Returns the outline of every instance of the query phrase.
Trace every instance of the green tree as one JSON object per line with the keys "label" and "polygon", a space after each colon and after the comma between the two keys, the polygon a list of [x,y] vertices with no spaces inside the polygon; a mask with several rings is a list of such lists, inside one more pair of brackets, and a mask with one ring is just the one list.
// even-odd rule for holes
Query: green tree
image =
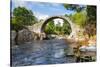
{"label": "green tree", "polygon": [[45,28],[45,32],[48,34],[54,34],[55,32],[55,28],[54,21],[49,21],[46,26]]}
{"label": "green tree", "polygon": [[13,27],[16,29],[14,30],[19,30],[20,29],[26,25],[31,25],[37,22],[36,19],[36,18],[33,14],[31,10],[29,10],[24,7],[18,7],[14,9],[13,12],[13,16],[11,21],[11,25],[15,25]]}
{"label": "green tree", "polygon": [[85,31],[84,32],[88,34],[90,36],[96,35],[96,6],[86,5],[87,6],[83,5],[79,5],[69,4],[64,4],[64,7],[68,10],[74,11],[74,15],[73,13],[70,17],[73,21],[74,22],[81,27],[85,29]]}
{"label": "green tree", "polygon": [[86,9],[87,6],[83,5],[73,4],[64,4],[64,7],[68,10],[74,11],[74,13],[68,16],[73,20],[74,24],[75,23],[81,27],[84,27],[86,23],[87,18],[87,14]]}
{"label": "green tree", "polygon": [[13,17],[11,20],[11,30],[13,30],[17,31],[23,29],[24,27],[20,25],[16,22],[15,18]]}
{"label": "green tree", "polygon": [[63,34],[68,34],[68,36],[71,32],[71,29],[70,24],[66,21],[64,21],[62,28]]}
{"label": "green tree", "polygon": [[[88,21],[92,21],[96,21],[96,6],[87,6],[87,11]],[[94,22],[94,23],[95,23],[96,22]]]}
{"label": "green tree", "polygon": [[81,6],[77,4],[63,4],[66,9],[68,10],[72,10],[77,12],[81,12],[85,7],[86,6],[82,5]]}
{"label": "green tree", "polygon": [[87,17],[87,13],[84,11],[80,11],[82,12],[77,12],[71,16],[71,18],[73,21],[75,23],[81,27],[84,27],[86,25]]}
{"label": "green tree", "polygon": [[59,21],[56,25],[56,31],[62,32],[61,31],[61,23]]}

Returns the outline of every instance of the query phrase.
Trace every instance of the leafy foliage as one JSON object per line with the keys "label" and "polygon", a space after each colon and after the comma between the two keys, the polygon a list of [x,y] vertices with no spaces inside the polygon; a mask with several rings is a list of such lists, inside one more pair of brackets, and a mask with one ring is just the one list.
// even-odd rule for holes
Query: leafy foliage
{"label": "leafy foliage", "polygon": [[11,21],[11,25],[13,25],[13,28],[16,30],[20,30],[23,26],[27,25],[31,25],[35,23],[36,23],[36,19],[31,10],[29,10],[24,7],[18,7],[14,9],[13,12],[13,16]]}
{"label": "leafy foliage", "polygon": [[84,12],[78,12],[74,14],[71,16],[71,17],[74,23],[75,23],[81,27],[84,27],[86,23],[87,18],[87,14]]}
{"label": "leafy foliage", "polygon": [[69,10],[74,11],[74,14],[71,14],[70,17],[73,21],[75,23],[81,27],[85,29],[85,31],[84,32],[90,36],[96,35],[96,6],[90,6],[92,5],[87,6],[89,5],[85,6],[83,5],[69,4],[63,4],[66,9]]}
{"label": "leafy foliage", "polygon": [[88,21],[92,21],[90,20],[95,21],[96,21],[96,6],[87,6],[87,11]]}
{"label": "leafy foliage", "polygon": [[63,30],[63,34],[70,34],[71,33],[71,29],[70,24],[66,21],[64,21],[62,29]]}
{"label": "leafy foliage", "polygon": [[72,4],[64,4],[64,7],[68,10],[74,11],[74,14],[72,14],[69,16],[73,21],[75,23],[81,27],[82,27],[86,24],[87,16],[86,10],[86,6],[82,5]]}
{"label": "leafy foliage", "polygon": [[59,21],[56,25],[56,29],[55,30],[57,34],[63,34],[61,33],[62,29],[61,24]]}
{"label": "leafy foliage", "polygon": [[63,22],[63,26],[62,27],[60,22],[58,22],[55,26],[54,21],[49,21],[45,28],[45,32],[48,34],[55,34],[59,35],[62,34],[62,35],[66,34],[66,35],[71,33],[71,28],[68,22],[66,21]]}
{"label": "leafy foliage", "polygon": [[82,6],[75,4],[63,4],[66,9],[68,10],[72,10],[77,12],[81,12],[85,7],[86,6]]}
{"label": "leafy foliage", "polygon": [[48,34],[54,34],[55,32],[54,33],[55,27],[54,22],[53,21],[49,21],[46,27],[45,28],[45,32]]}

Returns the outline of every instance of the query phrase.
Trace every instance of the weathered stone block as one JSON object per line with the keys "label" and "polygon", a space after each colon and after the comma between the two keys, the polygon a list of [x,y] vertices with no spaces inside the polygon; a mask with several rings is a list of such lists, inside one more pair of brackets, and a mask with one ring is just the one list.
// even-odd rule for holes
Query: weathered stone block
{"label": "weathered stone block", "polygon": [[18,32],[17,43],[20,44],[27,42],[29,42],[33,40],[33,37],[32,32],[27,29],[24,29]]}

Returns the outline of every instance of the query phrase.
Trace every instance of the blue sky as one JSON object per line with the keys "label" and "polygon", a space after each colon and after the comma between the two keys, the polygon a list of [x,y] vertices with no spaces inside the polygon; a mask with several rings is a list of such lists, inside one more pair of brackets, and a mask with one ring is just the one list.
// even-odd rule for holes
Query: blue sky
{"label": "blue sky", "polygon": [[33,11],[34,15],[40,19],[43,19],[49,16],[56,15],[60,15],[71,14],[75,11],[66,10],[62,4],[58,3],[49,3],[41,2],[27,1],[13,0],[12,1],[12,12],[14,8],[19,6],[26,7],[28,9]]}

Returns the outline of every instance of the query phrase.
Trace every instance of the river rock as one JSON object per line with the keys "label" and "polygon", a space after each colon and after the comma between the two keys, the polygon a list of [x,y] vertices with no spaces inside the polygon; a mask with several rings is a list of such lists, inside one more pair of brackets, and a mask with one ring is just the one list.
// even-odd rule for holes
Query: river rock
{"label": "river rock", "polygon": [[17,43],[20,44],[27,42],[29,42],[33,40],[33,34],[32,36],[33,33],[27,29],[22,29],[24,30],[21,30],[18,32]]}

